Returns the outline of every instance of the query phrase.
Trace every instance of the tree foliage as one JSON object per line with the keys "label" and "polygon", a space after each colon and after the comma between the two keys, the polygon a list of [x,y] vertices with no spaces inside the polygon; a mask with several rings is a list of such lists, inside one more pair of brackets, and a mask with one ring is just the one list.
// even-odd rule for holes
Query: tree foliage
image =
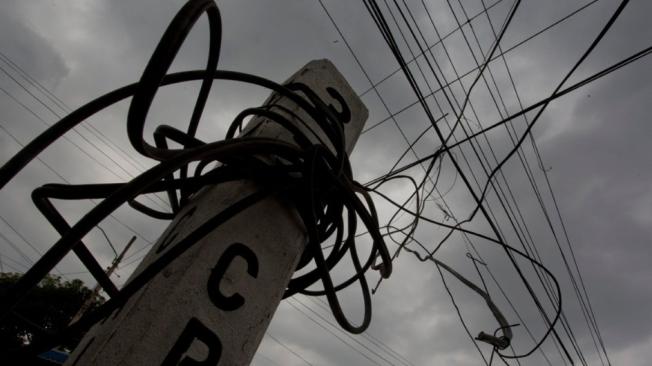
{"label": "tree foliage", "polygon": [[[92,290],[86,287],[80,279],[64,280],[59,276],[47,275],[27,296],[15,309],[14,312],[0,322],[0,349],[10,350],[19,348],[25,345],[38,340],[41,335],[40,328],[48,332],[56,332],[66,327],[84,302],[93,294]],[[21,275],[17,273],[0,273],[0,294],[2,294],[17,282]],[[93,300],[91,308],[102,303],[104,299],[97,294]],[[78,340],[71,340],[62,345],[70,349],[74,348]]]}

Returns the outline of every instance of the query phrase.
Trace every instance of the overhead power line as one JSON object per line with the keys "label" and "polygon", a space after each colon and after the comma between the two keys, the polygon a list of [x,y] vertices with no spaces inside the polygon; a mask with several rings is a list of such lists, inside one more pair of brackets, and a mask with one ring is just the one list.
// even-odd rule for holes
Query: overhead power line
{"label": "overhead power line", "polygon": [[315,366],[298,353],[283,342],[274,336],[269,332],[264,333],[271,339],[278,344],[302,361],[306,364],[310,366]]}

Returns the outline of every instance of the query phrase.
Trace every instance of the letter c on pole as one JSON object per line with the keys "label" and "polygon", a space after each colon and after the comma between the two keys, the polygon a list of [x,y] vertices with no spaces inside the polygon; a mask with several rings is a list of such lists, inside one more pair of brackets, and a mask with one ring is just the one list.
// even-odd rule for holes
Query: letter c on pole
{"label": "letter c on pole", "polygon": [[212,303],[219,308],[226,311],[232,311],[237,309],[243,305],[245,301],[243,297],[238,293],[228,296],[223,295],[220,291],[219,286],[222,279],[232,261],[238,256],[244,259],[247,265],[247,272],[252,278],[257,278],[259,267],[258,259],[253,251],[242,243],[234,243],[227,248],[219,259],[212,271],[208,281],[207,286],[209,297]]}

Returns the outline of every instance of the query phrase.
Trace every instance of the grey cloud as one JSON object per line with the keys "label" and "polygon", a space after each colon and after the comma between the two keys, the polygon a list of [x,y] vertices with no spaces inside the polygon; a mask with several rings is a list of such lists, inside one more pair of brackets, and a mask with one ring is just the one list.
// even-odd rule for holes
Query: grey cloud
{"label": "grey cloud", "polygon": [[[652,331],[646,310],[650,303],[649,272],[650,204],[649,144],[648,103],[650,92],[647,59],[552,104],[534,131],[563,214],[609,351],[618,360],[632,359],[642,365]],[[79,10],[67,5],[49,5],[50,18],[35,13],[35,6],[23,5],[20,9],[4,4],[0,13],[0,43],[22,66],[74,107],[109,90],[137,80],[163,30],[182,2],[143,2],[101,2]],[[224,26],[221,68],[255,73],[280,82],[312,58],[331,58],[357,91],[362,92],[370,85],[316,2],[294,2],[280,5],[263,2],[224,1],[220,4]],[[480,365],[481,361],[461,326],[434,267],[403,253],[396,263],[396,272],[374,298],[374,317],[370,332],[418,364]],[[616,4],[600,1],[568,23],[506,56],[525,105],[547,96],[596,33]],[[277,313],[270,331],[316,364],[362,364],[363,359],[285,303]],[[518,161],[514,160],[504,169],[547,265],[563,280],[568,314],[582,344],[597,362],[557,251]],[[354,2],[326,2],[374,82],[397,67],[361,3]],[[633,2],[611,34],[577,75],[586,75],[649,43],[651,27],[647,26],[648,3]],[[380,174],[407,146],[391,121],[363,135],[352,158],[358,179],[363,182]],[[225,125],[239,109],[261,103],[268,92],[216,82],[201,128],[208,140],[220,138]],[[479,250],[538,337],[545,328],[501,249],[476,240]],[[503,43],[505,48],[580,5],[561,1],[553,3],[525,1]],[[189,84],[161,92],[148,121],[148,130],[160,122],[184,127],[196,90]],[[491,330],[495,322],[480,299],[453,279],[448,279],[472,333]],[[207,26],[202,18],[173,65],[174,70],[203,67],[206,58]],[[466,256],[463,238],[457,233],[437,255],[477,282],[477,274]],[[415,98],[400,73],[378,87],[393,112]],[[125,102],[94,120],[99,127],[128,150],[124,137]],[[46,173],[30,172],[16,182],[22,188],[3,198],[3,205],[25,205],[27,188],[47,182]],[[428,126],[419,105],[396,117],[399,124],[410,140]],[[68,164],[70,153],[58,152],[53,164],[83,182],[90,174],[108,181],[115,179],[84,163],[84,175]],[[460,72],[475,66],[458,34],[445,42]],[[457,187],[446,197],[459,219],[472,210],[472,201],[457,179]],[[281,364],[303,364],[273,341],[265,340],[260,353]],[[472,99],[483,122],[495,122],[499,117],[486,93],[475,91]],[[442,34],[456,26],[444,1],[429,3]],[[163,227],[143,220],[125,211],[120,212],[152,241]],[[369,125],[386,117],[386,112],[373,92],[363,98],[370,110]],[[502,128],[488,136],[500,158],[512,145]],[[416,236],[430,246],[437,242],[445,231],[423,224]],[[8,114],[26,139],[39,129],[21,121],[22,112]],[[354,320],[359,316],[359,297],[355,291],[342,299]],[[491,64],[502,90],[510,90],[501,61]],[[503,2],[490,12],[496,26],[505,17],[511,2]],[[431,131],[416,150],[423,155],[439,145]],[[532,344],[522,327],[515,329],[517,350],[526,349]],[[449,161],[445,161],[440,188],[445,188],[456,179]],[[511,320],[516,317],[485,273],[488,285]],[[477,25],[485,52],[490,41],[486,20],[480,19]],[[454,76],[440,46],[433,49],[449,80]],[[117,242],[125,242],[129,235],[119,225],[107,223]],[[395,198],[403,194],[406,189],[399,184],[383,188]],[[487,224],[478,218],[467,226],[487,234]],[[443,220],[445,215],[431,201],[427,214]],[[509,110],[513,113],[518,106],[511,91],[505,93]],[[549,340],[544,347],[556,365],[560,360]],[[505,219],[493,194],[488,200],[503,223]],[[51,242],[51,234],[38,233],[33,238],[44,245]],[[83,33],[82,42],[72,42],[66,32]],[[104,261],[112,256],[107,247],[96,246]],[[466,8],[470,14],[482,9],[477,0]],[[423,12],[417,14],[424,29],[430,28]],[[534,162],[532,168],[541,185],[543,175]],[[3,134],[3,161],[10,155]],[[529,159],[535,158],[528,142],[524,148]],[[81,209],[69,208],[70,217],[82,214]],[[21,213],[19,221],[27,221],[34,213]],[[536,354],[529,364],[546,363]],[[507,234],[510,243],[519,247],[514,234]],[[515,121],[517,131],[524,130],[523,120]],[[387,211],[389,206],[377,197],[378,205]],[[259,356],[254,364],[272,364]],[[438,100],[447,112],[446,101],[438,94]],[[94,234],[89,240],[97,242],[102,238]],[[463,151],[471,157],[472,150],[467,146]],[[467,88],[472,77],[463,79]],[[329,319],[333,317],[313,306]]]}

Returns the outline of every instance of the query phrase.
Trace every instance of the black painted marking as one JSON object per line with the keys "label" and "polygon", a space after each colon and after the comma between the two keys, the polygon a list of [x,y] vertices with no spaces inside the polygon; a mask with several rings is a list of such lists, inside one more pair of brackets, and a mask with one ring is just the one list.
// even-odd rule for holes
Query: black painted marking
{"label": "black painted marking", "polygon": [[[218,364],[222,353],[222,344],[218,336],[212,330],[207,327],[199,320],[193,317],[188,322],[186,326],[166,357],[160,366],[194,366],[209,365],[214,366]],[[181,358],[190,348],[195,340],[197,340],[205,344],[208,349],[208,354],[204,360],[196,360],[186,355],[182,360]]]}
{"label": "black painted marking", "polygon": [[223,310],[228,311],[236,310],[244,304],[245,300],[240,294],[236,293],[228,297],[223,295],[219,289],[220,282],[229,266],[235,257],[241,257],[247,262],[247,271],[253,278],[257,278],[259,267],[259,262],[254,252],[249,248],[243,244],[239,243],[234,243],[225,250],[212,271],[207,284],[208,293],[210,298],[214,305]]}
{"label": "black painted marking", "polygon": [[348,105],[343,97],[335,88],[331,87],[327,87],[326,90],[330,96],[336,100],[339,104],[341,108],[341,112],[338,112],[335,107],[331,104],[328,106],[337,117],[339,121],[343,124],[348,124],[351,120],[351,111]]}

